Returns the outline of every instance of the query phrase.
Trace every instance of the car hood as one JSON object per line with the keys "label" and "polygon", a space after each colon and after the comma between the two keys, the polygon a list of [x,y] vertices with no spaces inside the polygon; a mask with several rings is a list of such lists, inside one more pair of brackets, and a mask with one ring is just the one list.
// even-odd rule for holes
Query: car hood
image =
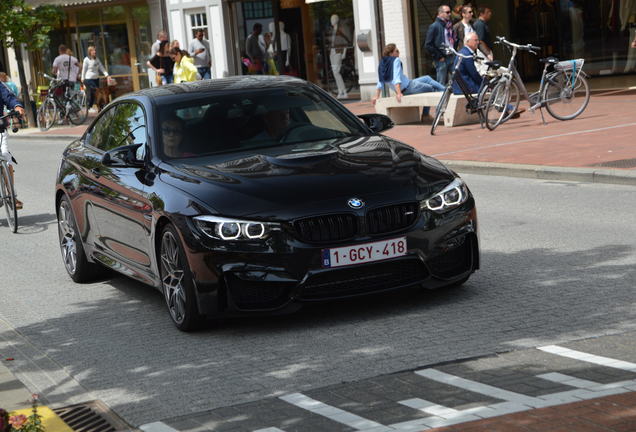
{"label": "car hood", "polygon": [[429,197],[453,180],[454,174],[437,160],[421,154],[407,145],[384,136],[372,136],[287,145],[203,158],[174,160],[162,166],[161,180],[187,193],[198,202],[216,213],[227,216],[259,216],[264,218],[285,219],[319,213],[352,211],[346,204],[353,197],[363,200],[368,208],[395,202],[408,202]]}

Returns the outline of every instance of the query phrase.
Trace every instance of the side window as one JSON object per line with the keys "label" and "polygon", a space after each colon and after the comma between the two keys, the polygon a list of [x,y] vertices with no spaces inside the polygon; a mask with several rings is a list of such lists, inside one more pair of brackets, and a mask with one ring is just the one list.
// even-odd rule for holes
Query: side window
{"label": "side window", "polygon": [[116,105],[110,128],[110,132],[111,138],[108,145],[104,150],[109,150],[121,146],[137,144],[144,144],[137,153],[143,155],[145,151],[146,137],[146,124],[143,110],[139,105],[132,103],[123,103]]}
{"label": "side window", "polygon": [[110,127],[116,107],[111,107],[103,114],[102,114],[89,133],[87,140],[87,144],[93,147],[103,150],[107,147],[110,139]]}

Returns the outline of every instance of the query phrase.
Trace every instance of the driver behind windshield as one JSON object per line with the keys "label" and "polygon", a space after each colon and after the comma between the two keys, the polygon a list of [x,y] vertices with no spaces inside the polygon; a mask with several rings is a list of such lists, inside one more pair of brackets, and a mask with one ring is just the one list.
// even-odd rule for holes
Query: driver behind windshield
{"label": "driver behind windshield", "polygon": [[283,136],[290,124],[290,113],[289,109],[283,109],[279,110],[267,111],[263,116],[265,132],[271,138],[278,140]]}
{"label": "driver behind windshield", "polygon": [[183,157],[184,155],[181,149],[181,145],[183,140],[184,126],[184,122],[180,117],[173,115],[164,120],[161,124],[161,133],[164,151],[165,154],[170,157]]}

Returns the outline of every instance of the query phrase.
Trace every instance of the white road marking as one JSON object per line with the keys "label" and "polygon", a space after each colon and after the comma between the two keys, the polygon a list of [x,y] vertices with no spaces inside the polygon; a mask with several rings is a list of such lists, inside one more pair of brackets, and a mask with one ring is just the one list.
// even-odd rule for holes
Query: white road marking
{"label": "white road marking", "polygon": [[599,365],[628,371],[636,373],[636,363],[629,362],[591,354],[562,347],[555,345],[550,345],[548,346],[538,347],[537,349],[553,354],[582,361]]}
{"label": "white road marking", "polygon": [[145,432],[178,432],[177,430],[169,426],[162,422],[158,421],[159,422],[155,422],[142,425],[138,428]]}
{"label": "white road marking", "polygon": [[571,132],[540,137],[536,137],[499,143],[489,145],[470,147],[465,149],[434,154],[430,155],[437,158],[449,155],[471,151],[493,148],[536,141],[540,141],[554,138],[591,133],[620,128],[636,126],[636,123],[628,123],[619,125],[605,127]]}
{"label": "white road marking", "polygon": [[252,432],[285,432],[284,430],[274,427],[267,427],[269,428],[259,429]]}
{"label": "white road marking", "polygon": [[390,431],[391,429],[381,424],[364,418],[316,400],[300,393],[294,393],[279,397],[279,399],[309,411],[323,416],[337,422],[341,423],[358,430],[367,429],[372,429]]}

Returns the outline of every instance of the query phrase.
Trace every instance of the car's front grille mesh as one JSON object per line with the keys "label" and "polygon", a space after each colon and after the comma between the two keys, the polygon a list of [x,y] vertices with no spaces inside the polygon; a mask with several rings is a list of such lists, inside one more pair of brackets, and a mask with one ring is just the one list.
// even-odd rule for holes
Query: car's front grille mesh
{"label": "car's front grille mesh", "polygon": [[367,222],[367,229],[369,234],[381,234],[396,231],[408,227],[414,223],[417,218],[418,212],[418,205],[415,203],[408,203],[382,207],[372,210],[368,213],[366,218]]}
{"label": "car's front grille mesh", "polygon": [[312,217],[298,220],[294,222],[294,227],[298,237],[304,241],[314,243],[341,241],[350,239],[360,234],[376,235],[394,232],[409,227],[418,219],[418,203],[405,203],[372,209],[365,215],[366,227],[366,232],[363,232],[356,216],[352,214],[336,214]]}
{"label": "car's front grille mesh", "polygon": [[308,218],[299,220],[294,223],[295,228],[298,234],[303,241],[312,242],[323,242],[345,240],[354,237],[358,231],[358,224],[355,216],[350,214],[335,214]]}

